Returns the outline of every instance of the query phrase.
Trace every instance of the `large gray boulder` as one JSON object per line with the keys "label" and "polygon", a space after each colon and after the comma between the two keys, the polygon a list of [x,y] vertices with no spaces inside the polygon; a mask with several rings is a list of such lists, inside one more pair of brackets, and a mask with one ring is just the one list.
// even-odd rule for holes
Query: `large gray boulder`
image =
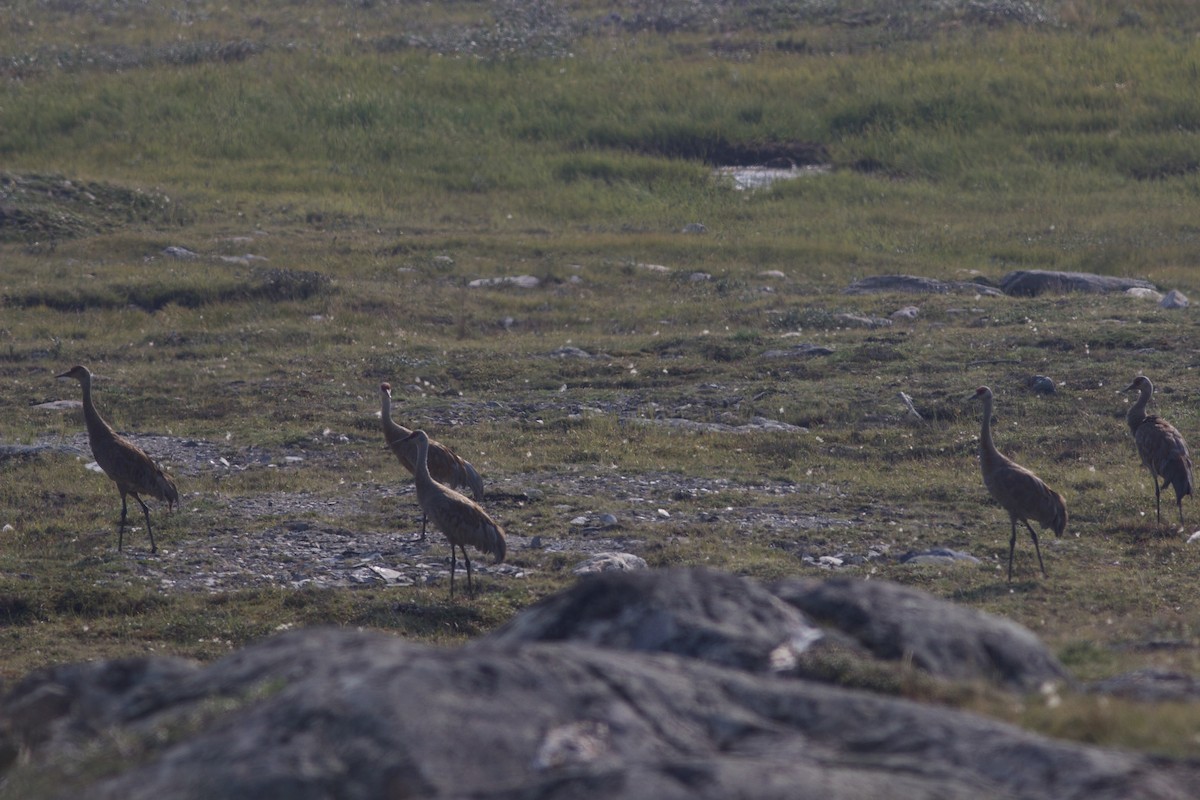
{"label": "large gray boulder", "polygon": [[723,573],[700,569],[679,569],[668,572],[622,572],[580,581],[574,586],[531,607],[485,638],[496,643],[513,645],[525,642],[579,642],[610,649],[673,653],[747,671],[778,669],[825,637],[822,631],[793,606],[785,603],[757,583]]}
{"label": "large gray boulder", "polygon": [[824,581],[809,579],[789,579],[770,585],[771,591],[821,624],[849,636],[878,657],[890,660],[910,660],[912,664],[938,677],[958,681],[984,681],[1022,690],[1034,690],[1046,683],[1068,683],[1071,678],[1063,666],[1032,632],[1012,621],[945,601],[914,589],[883,581],[864,581],[841,578]]}
{"label": "large gray boulder", "polygon": [[[59,666],[26,676],[0,703],[10,753],[20,747],[29,763],[8,772],[4,791],[11,796],[144,800],[275,798],[361,800],[392,797],[587,798],[864,798],[1191,798],[1200,782],[1200,764],[1051,740],[980,716],[805,680],[766,668],[758,656],[778,636],[791,643],[805,618],[751,582],[699,570],[594,575],[572,600],[544,603],[533,613],[542,618],[455,649],[413,644],[383,633],[329,628],[292,632],[255,644],[207,667],[165,658]],[[669,608],[649,626],[604,592],[606,583],[645,611],[656,598]],[[743,640],[728,624],[741,611],[749,621],[745,644],[713,646],[714,640]],[[553,618],[554,607],[564,614],[586,613],[592,622]],[[592,629],[591,643],[570,640]],[[646,584],[629,583],[630,576],[654,578]]]}

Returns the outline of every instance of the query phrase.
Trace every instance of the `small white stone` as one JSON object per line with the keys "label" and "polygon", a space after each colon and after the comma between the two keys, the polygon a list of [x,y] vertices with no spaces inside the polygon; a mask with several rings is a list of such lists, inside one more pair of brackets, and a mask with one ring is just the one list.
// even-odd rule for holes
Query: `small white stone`
{"label": "small white stone", "polygon": [[1153,289],[1142,287],[1132,287],[1126,290],[1127,295],[1141,299],[1148,299],[1157,302],[1163,300],[1163,295],[1159,292]]}

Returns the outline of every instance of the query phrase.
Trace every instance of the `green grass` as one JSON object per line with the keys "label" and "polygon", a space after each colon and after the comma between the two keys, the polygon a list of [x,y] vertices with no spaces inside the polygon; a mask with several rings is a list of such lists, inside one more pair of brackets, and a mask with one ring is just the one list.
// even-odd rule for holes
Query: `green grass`
{"label": "green grass", "polygon": [[[911,6],[903,23],[885,24],[882,3],[716,5],[693,17],[687,3],[619,8],[630,24],[617,32],[599,22],[612,4],[580,3],[569,11],[539,3],[518,27],[490,5],[263,3],[161,5],[132,14],[122,4],[11,4],[0,15],[0,221],[0,375],[0,442],[25,443],[79,434],[78,414],[34,407],[76,392],[52,377],[78,361],[98,372],[98,404],[119,429],[215,442],[231,457],[253,447],[305,455],[298,468],[181,474],[183,513],[157,516],[163,546],[198,548],[232,501],[299,491],[336,502],[355,486],[380,489],[403,479],[377,436],[378,382],[392,381],[402,419],[429,420],[505,492],[539,491],[538,499],[498,510],[511,533],[557,541],[577,514],[613,512],[624,520],[618,535],[656,566],[702,564],[764,579],[815,572],[803,556],[888,554],[844,567],[845,574],[899,581],[1022,622],[1042,637],[1083,681],[1146,666],[1200,670],[1193,598],[1200,551],[1153,521],[1152,491],[1125,428],[1123,387],[1141,370],[1157,381],[1159,410],[1189,437],[1198,429],[1194,317],[1123,297],[849,296],[840,291],[855,278],[892,272],[995,281],[1014,268],[1076,269],[1141,278],[1196,296],[1195,21],[1187,3],[1054,3],[1047,23],[992,25],[965,5]],[[146,581],[139,530],[115,553],[116,492],[68,454],[0,461],[0,626],[3,678],[62,661],[158,652],[208,660],[284,628],[323,624],[365,626],[446,645],[479,635],[573,580],[574,556],[529,548],[509,553],[526,577],[492,582],[476,601],[447,603],[443,586],[313,590],[268,586],[201,594],[160,590]],[[889,690],[979,709],[1058,736],[1195,756],[1194,710],[1078,697],[997,699],[981,689],[960,696],[903,679]],[[1072,519],[1068,538],[1042,540],[1050,579],[1040,578],[1028,537],[1019,540],[1013,586],[1004,583],[1008,520],[986,497],[975,462],[978,410],[964,399],[983,382],[997,391],[997,444],[1065,494]],[[823,145],[835,169],[749,195],[711,179],[711,156],[723,148],[799,142]],[[409,513],[395,498],[349,511],[312,511],[313,523],[385,531]],[[801,434],[696,432],[633,421],[664,416],[739,425],[759,415],[809,429]],[[972,551],[984,563],[951,569],[903,567],[893,557],[933,545]],[[838,313],[882,316],[919,304],[920,320],[874,331],[846,326]],[[467,287],[477,277],[536,275],[538,289]],[[801,359],[763,356],[800,341],[831,347],[834,355]],[[1021,382],[1036,373],[1063,383],[1053,397],[1032,396]],[[920,427],[903,421],[902,390],[932,421]],[[552,357],[567,344],[595,354],[590,360]],[[171,245],[196,251],[196,261],[165,255]]]}

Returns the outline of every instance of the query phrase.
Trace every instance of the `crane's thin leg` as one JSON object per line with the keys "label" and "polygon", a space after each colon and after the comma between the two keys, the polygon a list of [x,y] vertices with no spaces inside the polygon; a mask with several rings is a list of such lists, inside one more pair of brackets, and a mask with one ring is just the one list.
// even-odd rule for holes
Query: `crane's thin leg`
{"label": "crane's thin leg", "polygon": [[123,532],[127,519],[127,506],[126,493],[121,493],[122,505],[122,510],[121,519],[119,525],[119,532],[118,551],[122,551],[123,541]]}
{"label": "crane's thin leg", "polygon": [[454,584],[456,564],[456,557],[455,546],[452,542],[451,547],[452,562],[451,565],[450,592],[450,598],[453,599],[454,593]]}
{"label": "crane's thin leg", "polygon": [[423,512],[422,517],[422,526],[420,535],[418,537],[408,540],[412,542],[421,542],[426,540],[427,515]]}
{"label": "crane's thin leg", "polygon": [[150,539],[151,547],[151,554],[156,553],[156,546],[153,535],[150,520],[148,506],[141,499],[137,493],[131,493],[141,506],[146,520],[147,530]]}
{"label": "crane's thin leg", "polygon": [[1016,535],[1016,518],[1011,518],[1011,529],[1010,548],[1008,566],[1008,582],[1011,583],[1013,563],[1013,559],[1015,547]]}
{"label": "crane's thin leg", "polygon": [[474,591],[471,574],[471,564],[466,550],[465,545],[461,547],[466,565],[468,579],[468,595],[473,597]]}
{"label": "crane's thin leg", "polygon": [[1037,535],[1033,528],[1029,525],[1028,521],[1023,521],[1029,531],[1033,540],[1039,563],[1040,568],[1044,578],[1048,578],[1040,552],[1040,548]]}
{"label": "crane's thin leg", "polygon": [[1156,477],[1152,471],[1152,482],[1155,488],[1156,506],[1156,513],[1158,524],[1161,525],[1160,491],[1160,488]]}

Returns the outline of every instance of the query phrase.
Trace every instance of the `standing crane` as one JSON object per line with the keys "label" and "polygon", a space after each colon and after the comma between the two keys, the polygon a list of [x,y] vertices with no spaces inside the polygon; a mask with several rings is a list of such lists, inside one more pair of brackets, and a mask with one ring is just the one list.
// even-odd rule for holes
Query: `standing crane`
{"label": "standing crane", "polygon": [[969,399],[981,400],[983,404],[983,417],[980,444],[980,462],[984,484],[993,498],[1007,511],[1010,517],[1011,531],[1008,571],[1008,583],[1012,578],[1013,557],[1017,533],[1017,522],[1021,521],[1030,532],[1043,576],[1047,577],[1039,546],[1037,534],[1029,523],[1030,518],[1045,528],[1051,528],[1056,536],[1061,536],[1067,526],[1068,516],[1063,497],[1051,489],[1032,472],[999,453],[993,442],[991,427],[993,396],[991,389],[981,385]]}
{"label": "standing crane", "polygon": [[77,379],[82,387],[84,416],[91,450],[97,462],[106,475],[116,483],[122,502],[121,518],[119,529],[118,552],[123,548],[123,531],[127,521],[127,495],[133,496],[143,510],[151,545],[151,554],[156,552],[148,507],[139,495],[145,494],[166,502],[170,511],[179,498],[178,492],[174,479],[141,449],[117,433],[99,414],[94,405],[91,392],[92,373],[83,365],[77,365],[56,377]]}
{"label": "standing crane", "polygon": [[428,464],[430,441],[424,431],[416,430],[402,441],[414,444],[417,452],[414,476],[418,501],[425,514],[447,537],[451,545],[450,597],[453,598],[456,563],[455,548],[461,549],[467,572],[468,593],[473,594],[471,563],[465,547],[469,545],[484,553],[493,555],[495,564],[502,562],[506,555],[506,538],[502,527],[477,503],[455,490],[437,481],[431,476]]}
{"label": "standing crane", "polygon": [[1155,492],[1157,520],[1161,526],[1160,493],[1169,485],[1174,488],[1179,512],[1180,526],[1183,527],[1182,498],[1193,493],[1193,464],[1185,439],[1175,427],[1157,415],[1147,415],[1145,409],[1154,391],[1152,382],[1146,376],[1138,376],[1124,391],[1139,390],[1140,396],[1127,413],[1127,422],[1133,435],[1141,461],[1151,474]]}
{"label": "standing crane", "polygon": [[[429,440],[428,467],[433,479],[453,488],[469,487],[473,498],[478,502],[483,500],[484,490],[482,478],[471,464],[440,443]],[[417,453],[415,443],[405,441],[414,432],[394,422],[391,415],[391,385],[385,382],[380,385],[382,398],[381,419],[385,441],[403,467],[411,474],[416,475]],[[423,514],[421,534],[417,541],[425,541],[427,516]]]}

